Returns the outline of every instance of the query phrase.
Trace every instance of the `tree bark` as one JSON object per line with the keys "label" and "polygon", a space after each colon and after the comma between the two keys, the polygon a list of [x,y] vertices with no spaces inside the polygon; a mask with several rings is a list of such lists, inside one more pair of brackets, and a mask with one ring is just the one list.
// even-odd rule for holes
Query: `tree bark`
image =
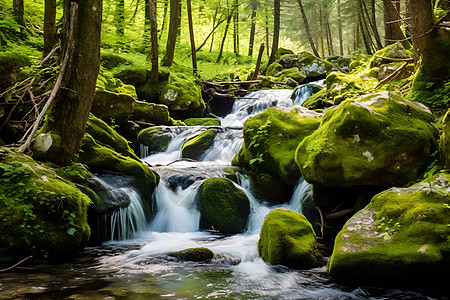
{"label": "tree bark", "polygon": [[270,58],[270,54],[269,35],[269,21],[268,6],[266,1],[265,10],[265,31],[266,49],[267,57]]}
{"label": "tree bark", "polygon": [[164,0],[164,5],[163,14],[162,23],[159,36],[158,39],[162,39],[161,38],[165,29],[166,24],[167,14],[169,4],[169,0]]}
{"label": "tree bark", "polygon": [[280,26],[280,11],[281,9],[280,0],[274,0],[274,28],[271,53],[268,63],[268,65],[269,65],[275,61],[276,53],[278,49],[279,40]]}
{"label": "tree bark", "polygon": [[259,73],[261,61],[264,51],[264,44],[263,42],[260,46],[259,52],[255,69],[255,71],[252,76],[252,80],[256,80]]}
{"label": "tree bark", "polygon": [[[69,66],[61,88],[55,100],[51,115],[44,126],[43,132],[50,132],[60,136],[60,144],[58,151],[50,152],[47,159],[59,165],[67,165],[74,159],[81,146],[93,100],[100,63],[100,42],[102,15],[102,0],[77,0],[78,4],[69,0],[65,0],[64,5],[62,54],[73,53],[69,62]],[[68,43],[67,36],[71,29],[74,33],[74,43]],[[78,11],[71,23],[71,10],[73,6],[78,6]],[[70,28],[72,23],[75,28]],[[72,53],[69,49],[73,49]]]}
{"label": "tree bark", "polygon": [[398,41],[403,41],[402,43],[405,48],[410,48],[409,42],[405,41],[405,36],[400,26],[401,20],[399,13],[394,5],[391,0],[383,0],[384,7],[385,11],[384,15],[385,31],[385,46],[392,44]]}
{"label": "tree bark", "polygon": [[233,17],[233,35],[234,53],[237,55],[239,55],[239,7],[238,0],[234,0],[233,5],[234,14]]}
{"label": "tree bark", "polygon": [[[442,81],[446,79],[449,74],[448,51],[439,43],[437,31],[433,19],[433,10],[432,5],[429,0],[410,0],[411,25],[412,41],[414,49],[422,57],[421,71],[429,81]],[[415,63],[418,65],[419,56],[415,54]]]}
{"label": "tree bark", "polygon": [[[375,0],[371,0],[371,17],[369,20],[370,25],[372,29],[375,39],[377,47],[378,50],[383,48],[383,47],[379,33],[376,18],[376,5]],[[365,7],[366,9],[367,11],[367,7]]]}
{"label": "tree bark", "polygon": [[372,54],[372,50],[371,43],[372,43],[368,27],[366,21],[365,14],[364,16],[363,0],[358,0],[358,4],[359,21],[364,44],[366,49],[367,54],[371,55]]}
{"label": "tree bark", "polygon": [[256,19],[258,4],[257,0],[252,0],[251,5],[252,6],[251,23],[250,35],[249,42],[249,49],[248,56],[253,56],[253,50],[255,37],[256,27]]}
{"label": "tree bark", "polygon": [[218,57],[216,61],[217,64],[221,59],[223,54],[223,51],[227,35],[227,34],[232,17],[234,14],[234,6],[231,12],[229,12],[228,18],[227,16],[227,21],[223,37],[220,48]]}
{"label": "tree bark", "polygon": [[190,40],[191,46],[192,62],[194,74],[198,73],[197,72],[197,64],[196,51],[194,35],[193,24],[191,6],[191,0],[187,0],[187,9],[189,28]]}
{"label": "tree bark", "polygon": [[150,81],[155,83],[159,81],[158,68],[159,70],[158,53],[158,34],[157,17],[157,13],[156,0],[149,0],[149,15],[150,19],[151,37],[151,56],[152,68],[150,76]]}
{"label": "tree bark", "polygon": [[298,3],[301,11],[302,17],[305,27],[308,37],[311,48],[313,52],[316,57],[320,57],[320,56],[317,50],[313,41],[307,18],[301,0],[298,0]]}
{"label": "tree bark", "polygon": [[22,0],[13,0],[13,14],[15,19],[17,23],[23,26],[25,26],[24,17],[24,1]]}
{"label": "tree bark", "polygon": [[165,55],[162,60],[162,65],[170,67],[173,63],[175,49],[180,21],[180,11],[179,13],[180,5],[179,0],[170,0],[170,15],[169,30],[167,42],[166,47],[166,51]]}
{"label": "tree bark", "polygon": [[45,0],[44,24],[44,40],[43,57],[46,57],[58,42],[56,35],[56,0]]}
{"label": "tree bark", "polygon": [[329,54],[330,56],[334,56],[334,49],[332,36],[329,19],[329,15],[330,14],[326,13],[325,17],[326,27],[327,43],[328,51],[329,49]]}
{"label": "tree bark", "polygon": [[321,56],[324,57],[325,57],[324,44],[324,34],[323,15],[323,10],[321,5],[323,4],[319,3],[319,23],[320,33],[319,35]]}

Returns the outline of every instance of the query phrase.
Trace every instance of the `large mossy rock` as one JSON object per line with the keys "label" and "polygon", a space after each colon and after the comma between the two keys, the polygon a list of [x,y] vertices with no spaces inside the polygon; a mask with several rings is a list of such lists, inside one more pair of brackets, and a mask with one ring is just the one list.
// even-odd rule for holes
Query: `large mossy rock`
{"label": "large mossy rock", "polygon": [[305,217],[301,214],[293,211],[282,209],[275,209],[266,216],[262,227],[258,244],[258,251],[263,260],[273,265],[283,265],[291,268],[300,269],[307,269],[320,266],[324,263],[317,247],[316,236],[311,225]]}
{"label": "large mossy rock", "polygon": [[0,91],[4,91],[12,82],[16,80],[18,74],[21,67],[27,66],[31,65],[29,57],[24,54],[16,52],[4,51],[6,52],[0,52]]}
{"label": "large mossy rock", "polygon": [[333,72],[327,76],[326,81],[326,95],[327,99],[336,105],[340,104],[344,100],[363,94],[363,88],[362,86],[363,80],[356,76],[337,72]]}
{"label": "large mossy rock", "polygon": [[197,196],[198,206],[201,214],[200,225],[200,229],[214,229],[227,234],[235,234],[244,232],[247,225],[247,219],[250,213],[250,207],[249,200],[243,190],[237,188],[231,180],[224,178],[211,178],[204,181],[199,188]]}
{"label": "large mossy rock", "polygon": [[438,134],[436,127],[433,123],[434,117],[426,107],[420,104],[408,101],[393,92],[382,92],[367,95],[357,99],[346,100],[337,107],[326,112],[318,129],[300,143],[296,153],[296,160],[303,176],[309,183],[318,183],[325,186],[354,186],[361,185],[402,186],[416,179],[428,164],[432,153],[436,150]]}
{"label": "large mossy rock", "polygon": [[439,146],[440,150],[441,161],[446,167],[450,167],[450,108],[445,115],[442,122],[442,134],[440,138]]}
{"label": "large mossy rock", "polygon": [[148,147],[148,154],[152,154],[166,151],[170,142],[174,136],[174,134],[171,130],[166,127],[150,127],[140,131],[137,138],[137,143]]}
{"label": "large mossy rock", "polygon": [[168,108],[166,105],[151,103],[140,101],[135,101],[132,114],[130,117],[131,120],[142,121],[153,124],[158,125],[172,125],[174,120],[170,117]]}
{"label": "large mossy rock", "polygon": [[309,80],[316,78],[324,77],[331,72],[336,69],[334,65],[329,62],[316,57],[308,52],[302,52],[299,54],[288,54],[281,57],[278,63],[282,65],[284,69],[287,69],[295,67],[298,68],[301,73],[304,73]]}
{"label": "large mossy rock", "polygon": [[0,256],[21,257],[32,254],[36,257],[43,257],[63,259],[71,259],[75,253],[87,244],[90,234],[90,229],[87,222],[87,210],[91,202],[87,196],[82,193],[70,182],[57,175],[54,171],[39,164],[31,158],[25,155],[6,148],[0,148],[0,235]]}
{"label": "large mossy rock", "polygon": [[403,48],[405,47],[399,42],[390,45],[376,52],[372,57],[370,61],[369,68],[378,67],[384,64],[389,64],[393,62],[388,58],[399,59],[405,59],[412,58],[413,56],[412,50]]}
{"label": "large mossy rock", "polygon": [[220,119],[216,118],[188,118],[183,121],[186,125],[187,126],[221,126],[221,122]]}
{"label": "large mossy rock", "polygon": [[295,81],[296,85],[295,86],[303,82],[306,78],[306,74],[302,72],[298,69],[298,68],[294,67],[292,68],[284,69],[281,71],[273,75],[273,76],[276,80],[276,81],[288,83],[290,79]]}
{"label": "large mossy rock", "polygon": [[[317,129],[320,123],[320,114],[313,112],[301,107],[285,109],[280,109],[273,107],[247,120],[244,124],[243,132],[244,140],[244,144],[233,159],[232,164],[252,171],[258,178],[256,180],[262,183],[266,180],[269,185],[268,189],[275,190],[281,183],[290,186],[294,186],[300,177],[299,169],[295,162],[295,152],[299,143],[306,137],[311,134]],[[275,199],[267,199],[268,193],[262,199],[280,202]],[[261,176],[264,172],[268,175],[265,180]]]}
{"label": "large mossy rock", "polygon": [[182,158],[188,158],[196,160],[200,159],[203,154],[211,147],[218,132],[217,129],[211,128],[187,140],[182,147],[182,151],[181,154]]}
{"label": "large mossy rock", "polygon": [[333,253],[329,261],[327,271],[333,278],[344,281],[388,284],[396,282],[401,283],[425,285],[431,281],[448,279],[450,268],[450,174],[438,174],[408,188],[392,188],[376,195],[368,206],[359,212],[350,219],[336,238]]}
{"label": "large mossy rock", "polygon": [[108,126],[105,122],[91,114],[90,115],[88,120],[88,124],[86,128],[86,133],[90,134],[96,141],[98,143],[105,146],[115,150],[115,151],[124,156],[129,157],[136,160],[140,162],[140,159],[136,155],[132,149],[131,149],[127,140],[116,132],[112,127]]}
{"label": "large mossy rock", "polygon": [[110,123],[112,119],[116,123],[126,123],[132,113],[135,102],[134,98],[128,94],[123,93],[119,93],[103,90],[98,89],[95,93],[91,111],[94,115],[103,120]]}
{"label": "large mossy rock", "polygon": [[176,258],[182,261],[203,262],[206,262],[212,260],[214,256],[214,253],[210,249],[202,247],[199,247],[195,248],[190,248],[179,251],[173,252],[168,253],[168,256],[171,256]]}

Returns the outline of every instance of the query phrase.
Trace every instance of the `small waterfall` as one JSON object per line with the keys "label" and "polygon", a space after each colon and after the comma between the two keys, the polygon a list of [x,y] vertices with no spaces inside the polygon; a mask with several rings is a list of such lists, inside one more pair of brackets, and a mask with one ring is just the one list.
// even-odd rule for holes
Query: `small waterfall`
{"label": "small waterfall", "polygon": [[295,106],[300,106],[310,97],[322,89],[317,84],[309,83],[297,87],[291,97],[292,97]]}
{"label": "small waterfall", "polygon": [[137,192],[132,189],[128,188],[122,188],[123,191],[128,195],[130,202],[129,206],[120,209],[111,213],[110,217],[105,215],[105,222],[109,222],[111,227],[111,240],[117,239],[122,240],[135,236],[140,233],[143,233],[147,228],[146,223],[146,219],[143,207],[141,198]]}
{"label": "small waterfall", "polygon": [[210,162],[214,162],[217,164],[228,165],[239,150],[243,143],[243,139],[239,137],[242,135],[242,131],[239,129],[223,128],[222,132],[219,132],[216,136],[213,144],[210,149],[205,152],[200,161]]}
{"label": "small waterfall", "polygon": [[180,186],[175,191],[171,190],[166,182],[161,182],[158,186],[155,192],[154,197],[156,204],[157,213],[151,223],[150,228],[151,231],[160,232],[194,232],[199,230],[200,214],[195,204],[195,198],[198,186],[193,184],[183,190]]}
{"label": "small waterfall", "polygon": [[297,212],[302,213],[302,206],[305,200],[306,200],[311,197],[312,197],[312,185],[307,182],[302,178],[301,178],[299,182],[296,186],[293,193],[291,200],[288,205],[290,209]]}

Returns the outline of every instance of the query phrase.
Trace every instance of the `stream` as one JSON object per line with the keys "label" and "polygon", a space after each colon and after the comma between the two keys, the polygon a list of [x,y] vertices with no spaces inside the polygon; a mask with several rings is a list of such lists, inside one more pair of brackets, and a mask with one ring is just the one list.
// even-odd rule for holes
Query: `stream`
{"label": "stream", "polygon": [[[266,214],[278,206],[300,212],[302,200],[312,196],[311,186],[301,179],[285,205],[270,206],[260,202],[253,196],[248,177],[238,174],[238,186],[244,190],[250,201],[251,211],[246,232],[238,235],[221,235],[199,230],[200,214],[194,202],[196,192],[203,180],[212,177],[225,177],[223,169],[230,166],[230,162],[243,143],[242,134],[243,121],[271,106],[292,107],[291,90],[252,91],[245,99],[236,102],[231,113],[222,119],[222,125],[212,147],[204,153],[199,162],[175,161],[180,159],[182,145],[189,138],[207,129],[201,126],[173,128],[173,138],[165,152],[142,157],[162,178],[153,196],[156,213],[149,223],[145,222],[140,196],[131,187],[114,185],[111,178],[97,177],[98,181],[112,190],[112,194],[122,194],[130,204],[105,220],[111,228],[111,240],[97,247],[85,248],[79,258],[67,263],[34,265],[32,270],[16,270],[6,273],[0,273],[0,299],[428,299],[441,298],[430,291],[418,292],[411,289],[394,289],[377,287],[343,286],[334,282],[325,275],[326,267],[302,271],[294,270],[279,266],[269,266],[259,257],[257,247],[260,229]],[[166,253],[182,250],[191,247],[207,247],[215,253],[215,258],[207,263],[180,262]]]}

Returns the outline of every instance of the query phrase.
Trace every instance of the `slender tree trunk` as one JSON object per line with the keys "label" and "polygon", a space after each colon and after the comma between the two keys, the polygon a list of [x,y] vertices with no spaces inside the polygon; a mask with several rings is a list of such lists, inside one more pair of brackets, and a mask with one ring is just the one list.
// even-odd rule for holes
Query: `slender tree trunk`
{"label": "slender tree trunk", "polygon": [[234,6],[231,12],[229,12],[228,18],[227,16],[227,21],[223,37],[220,47],[218,58],[217,57],[216,63],[217,63],[221,60],[223,53],[223,51],[227,35],[228,31],[231,21],[232,17],[234,14]]}
{"label": "slender tree trunk", "polygon": [[23,26],[25,26],[24,17],[24,1],[22,0],[13,0],[13,14],[15,19],[17,23]]}
{"label": "slender tree trunk", "polygon": [[259,52],[255,69],[255,72],[253,74],[251,79],[254,80],[256,80],[259,73],[261,61],[264,51],[264,44],[263,42],[260,46]]}
{"label": "slender tree trunk", "polygon": [[170,15],[169,30],[166,47],[166,51],[165,55],[162,60],[162,65],[170,67],[173,63],[175,48],[179,26],[180,24],[180,18],[179,20],[180,15],[179,11],[180,7],[179,0],[170,0]]}
{"label": "slender tree trunk", "polygon": [[234,0],[233,5],[234,14],[233,17],[233,37],[234,53],[237,55],[239,55],[239,11],[238,0]]}
{"label": "slender tree trunk", "polygon": [[410,5],[409,0],[405,0],[405,21],[404,19],[405,32],[406,38],[411,38],[412,34],[411,33],[411,18]]}
{"label": "slender tree trunk", "polygon": [[334,56],[334,51],[332,35],[330,25],[329,19],[329,15],[330,14],[326,13],[325,18],[326,27],[327,45],[329,52],[329,54],[330,56]]}
{"label": "slender tree trunk", "polygon": [[43,57],[46,57],[58,42],[56,35],[56,0],[45,0],[44,26],[44,40]]}
{"label": "slender tree trunk", "polygon": [[164,0],[164,4],[163,13],[162,23],[159,36],[158,39],[162,39],[161,38],[165,29],[167,16],[168,8],[169,4],[169,0]]}
{"label": "slender tree trunk", "polygon": [[158,36],[157,15],[157,11],[156,0],[149,0],[148,6],[149,6],[150,23],[151,31],[151,56],[152,68],[150,76],[150,81],[155,83],[159,81],[158,68],[159,68],[158,55]]}
{"label": "slender tree trunk", "polygon": [[361,32],[363,39],[364,45],[366,49],[367,54],[371,55],[372,53],[371,43],[367,25],[365,21],[365,17],[363,7],[362,0],[358,0],[358,13],[359,17],[358,18],[361,30]]}
{"label": "slender tree trunk", "polygon": [[177,42],[180,43],[181,43],[181,28],[182,12],[182,1],[177,0],[179,1],[179,23],[177,31]]}
{"label": "slender tree trunk", "polygon": [[197,72],[197,64],[196,51],[194,35],[193,22],[192,17],[191,4],[191,0],[187,0],[187,12],[188,16],[189,30],[191,47],[192,61],[194,73],[195,75]]}
{"label": "slender tree trunk", "polygon": [[[213,30],[211,32],[211,42],[209,52],[211,52],[213,47],[214,42],[214,38],[216,25],[215,25],[217,20],[219,5],[220,4],[217,4],[215,10],[215,12],[213,18]],[[208,38],[209,36],[205,39],[205,43]],[[199,50],[200,49],[196,50],[199,51]],[[199,48],[201,48],[200,46]]]}
{"label": "slender tree trunk", "polygon": [[266,45],[266,49],[267,57],[270,58],[270,50],[269,39],[270,41],[269,34],[269,17],[267,0],[266,0],[265,4],[265,33]]}
{"label": "slender tree trunk", "polygon": [[323,4],[319,3],[319,15],[318,13],[319,19],[319,24],[320,32],[319,36],[320,44],[321,56],[324,57],[325,57],[324,44],[324,33],[323,20],[323,16],[322,5]]}
{"label": "slender tree trunk", "polygon": [[308,37],[311,48],[315,56],[320,57],[320,56],[317,50],[313,41],[311,33],[307,19],[301,0],[298,0],[298,2],[301,12],[303,20]]}
{"label": "slender tree trunk", "polygon": [[[60,136],[58,151],[48,153],[48,160],[59,165],[67,165],[74,159],[80,148],[82,143],[95,92],[96,82],[100,64],[100,42],[102,15],[102,0],[77,0],[78,3],[64,0],[63,37],[62,50],[63,56],[69,53],[72,54],[67,72],[63,84],[56,99],[51,118],[48,118],[42,132],[50,132]],[[74,42],[69,44],[67,34],[72,30],[74,34]],[[77,7],[77,13],[72,12]],[[69,23],[73,25],[72,29]]]}
{"label": "slender tree trunk", "polygon": [[340,55],[342,56],[344,55],[343,44],[342,27],[341,7],[341,3],[340,0],[337,0],[338,21],[339,42],[340,50]]}
{"label": "slender tree trunk", "polygon": [[[213,28],[212,30],[208,35],[203,42],[196,50],[197,52],[201,50],[201,49],[207,42],[210,37],[214,37],[214,34],[216,30],[226,19],[226,18],[220,20],[215,25],[215,20],[213,24]],[[213,47],[212,46],[213,40],[211,43],[211,48]],[[210,52],[211,52],[212,49],[210,49],[209,53]]]}
{"label": "slender tree trunk", "polygon": [[115,15],[116,33],[122,36],[124,35],[125,31],[125,0],[116,0]]}
{"label": "slender tree trunk", "polygon": [[148,39],[151,39],[151,35],[150,12],[150,7],[149,0],[144,0],[144,41],[144,45],[148,45],[147,44]]}
{"label": "slender tree trunk", "polygon": [[274,0],[274,30],[272,43],[272,47],[271,54],[269,59],[268,64],[269,65],[275,61],[276,53],[278,49],[279,40],[280,26],[280,11],[281,9],[280,0]]}
{"label": "slender tree trunk", "polygon": [[354,43],[354,51],[356,51],[360,50],[361,39],[360,38],[360,15],[358,12],[357,17],[357,22],[355,23],[354,30],[355,30],[354,34],[355,38]]}
{"label": "slender tree trunk", "polygon": [[[377,47],[378,50],[383,48],[377,25],[376,16],[376,2],[375,0],[371,0],[371,18],[369,18],[369,22],[372,29],[372,31],[374,35]],[[368,16],[367,8],[366,5],[365,8]]]}
{"label": "slender tree trunk", "polygon": [[248,56],[253,56],[253,50],[255,37],[256,27],[256,18],[258,5],[258,1],[256,0],[252,0],[251,4],[252,8],[251,22],[251,26],[249,42],[249,49]]}

